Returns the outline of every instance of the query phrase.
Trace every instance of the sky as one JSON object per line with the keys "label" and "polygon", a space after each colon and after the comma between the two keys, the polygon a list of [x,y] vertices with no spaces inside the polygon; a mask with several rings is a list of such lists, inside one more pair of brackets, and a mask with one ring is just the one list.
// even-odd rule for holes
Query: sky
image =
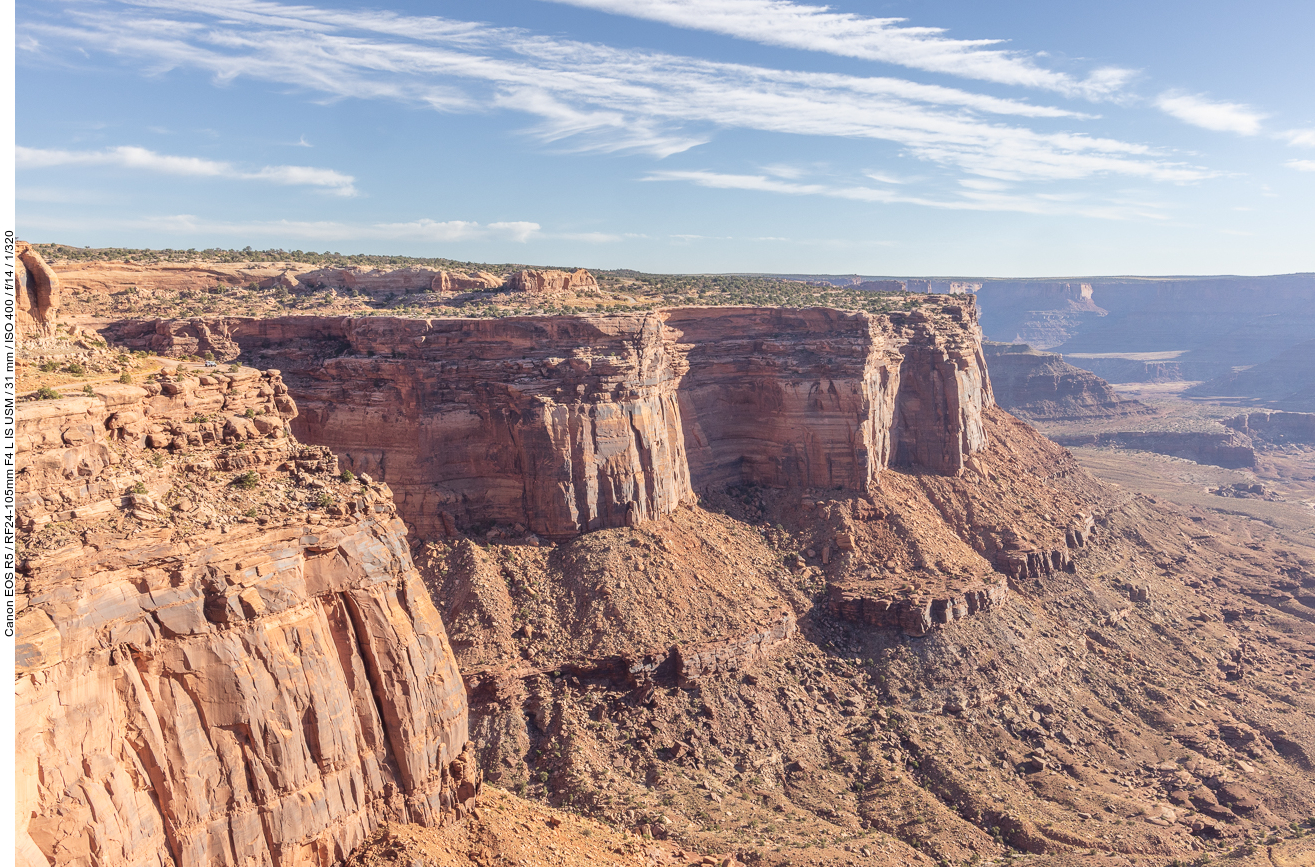
{"label": "sky", "polygon": [[1315,271],[1315,96],[1309,62],[1315,3],[1127,0],[808,2],[788,0],[483,0],[287,3],[258,0],[19,0],[17,6],[17,215],[20,238],[85,246],[277,248],[674,272],[762,272],[1009,277],[1134,274],[1263,274]]}

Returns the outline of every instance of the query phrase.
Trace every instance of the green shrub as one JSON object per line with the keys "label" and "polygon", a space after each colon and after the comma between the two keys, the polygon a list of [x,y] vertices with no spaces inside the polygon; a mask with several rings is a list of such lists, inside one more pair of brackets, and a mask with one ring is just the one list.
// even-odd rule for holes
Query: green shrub
{"label": "green shrub", "polygon": [[42,386],[34,393],[34,399],[39,400],[43,400],[58,399],[62,397],[60,393],[48,386]]}
{"label": "green shrub", "polygon": [[41,372],[48,373],[55,372],[58,368],[58,364],[54,361],[47,361],[41,364],[39,369]]}
{"label": "green shrub", "polygon": [[256,409],[252,407],[248,407],[244,413],[244,417],[249,419],[254,418],[259,414]]}
{"label": "green shrub", "polygon": [[94,392],[90,384],[85,384],[82,390],[84,394],[90,395],[94,395]]}
{"label": "green shrub", "polygon": [[234,363],[229,365],[229,372],[236,372],[240,371],[241,367],[239,363]]}
{"label": "green shrub", "polygon": [[257,473],[251,469],[233,478],[233,485],[244,490],[251,490],[258,486],[260,479]]}
{"label": "green shrub", "polygon": [[118,381],[122,384],[132,384],[133,380],[132,375],[126,370],[121,373]]}
{"label": "green shrub", "polygon": [[353,472],[344,468],[340,474],[340,481],[345,484],[349,484],[355,481],[356,477]]}
{"label": "green shrub", "polygon": [[327,492],[321,492],[317,500],[317,504],[320,509],[328,509],[332,504],[332,500]]}
{"label": "green shrub", "polygon": [[70,374],[76,376],[83,376],[86,372],[84,367],[80,364],[76,362],[72,362],[65,367],[65,371]]}
{"label": "green shrub", "polygon": [[143,482],[139,481],[131,487],[131,492],[135,494],[144,495],[149,492]]}

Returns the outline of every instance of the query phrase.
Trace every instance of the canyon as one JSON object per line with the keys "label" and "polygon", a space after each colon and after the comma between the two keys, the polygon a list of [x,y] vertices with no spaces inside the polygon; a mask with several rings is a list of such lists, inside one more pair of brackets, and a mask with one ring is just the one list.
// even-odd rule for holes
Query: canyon
{"label": "canyon", "polygon": [[[1315,806],[1315,538],[1235,512],[1250,499],[1173,501],[1098,481],[1072,454],[999,406],[1120,426],[1142,409],[1046,353],[984,347],[972,292],[893,297],[883,312],[800,306],[662,306],[559,315],[62,316],[22,362],[32,373],[66,343],[107,341],[106,362],[124,358],[119,382],[64,373],[63,395],[25,400],[18,411],[20,864],[342,864],[420,866],[602,863],[795,865],[1001,863],[1025,852],[1034,864],[1150,863],[1247,856],[1248,845],[1276,864],[1301,856]],[[1307,415],[1251,410],[1228,421],[1227,433],[1300,462],[1311,427]],[[131,364],[159,364],[143,381]]]}

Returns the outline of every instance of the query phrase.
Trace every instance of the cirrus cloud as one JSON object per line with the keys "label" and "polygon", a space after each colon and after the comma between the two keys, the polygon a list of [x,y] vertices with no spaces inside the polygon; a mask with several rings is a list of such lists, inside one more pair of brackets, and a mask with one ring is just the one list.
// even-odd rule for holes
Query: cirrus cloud
{"label": "cirrus cloud", "polygon": [[[1069,110],[895,78],[798,71],[706,60],[653,51],[629,50],[538,35],[521,29],[364,9],[349,11],[255,0],[129,0],[92,4],[73,1],[59,18],[26,25],[48,43],[113,54],[156,75],[182,68],[208,71],[220,85],[242,77],[298,87],[330,99],[351,98],[405,102],[445,112],[513,111],[533,118],[527,133],[565,150],[646,153],[661,159],[708,141],[721,129],[742,129],[801,136],[865,139],[889,142],[912,157],[963,173],[1006,179],[1071,179],[1115,175],[1176,182],[1212,177],[1211,171],[1170,159],[1150,146],[1053,127],[1054,122],[1084,123],[1092,119]],[[1044,122],[1052,129],[1037,129],[1021,120]]]}
{"label": "cirrus cloud", "polygon": [[265,181],[280,185],[313,187],[338,196],[357,196],[353,177],[330,169],[300,166],[268,166],[252,171],[242,170],[227,162],[191,157],[161,154],[138,146],[119,146],[96,151],[47,149],[17,146],[15,150],[15,165],[21,169],[37,169],[68,166],[111,166],[179,176]]}
{"label": "cirrus cloud", "polygon": [[1101,99],[1117,94],[1136,73],[1132,70],[1109,67],[1097,69],[1084,78],[1043,68],[1027,53],[999,48],[1002,39],[955,39],[947,37],[943,28],[906,25],[904,18],[873,18],[785,0],[552,0],[561,3],[668,24],[682,28],[714,32],[754,42],[899,65],[910,68],[966,78],[1044,89],[1071,96]]}
{"label": "cirrus cloud", "polygon": [[1268,115],[1244,104],[1211,100],[1201,95],[1195,95],[1177,91],[1165,91],[1156,100],[1155,105],[1166,113],[1184,122],[1213,131],[1235,132],[1244,135],[1254,135],[1261,131],[1261,123]]}

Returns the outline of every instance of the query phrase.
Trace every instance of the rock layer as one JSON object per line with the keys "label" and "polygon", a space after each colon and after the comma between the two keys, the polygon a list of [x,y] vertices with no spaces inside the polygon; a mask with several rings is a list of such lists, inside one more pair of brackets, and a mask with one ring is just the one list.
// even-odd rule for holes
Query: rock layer
{"label": "rock layer", "polygon": [[986,441],[980,413],[992,400],[972,302],[928,304],[908,312],[874,315],[813,308],[688,308],[636,314],[488,320],[302,317],[123,323],[105,332],[119,342],[165,352],[199,345],[203,329],[211,347],[227,341],[262,365],[281,368],[302,411],[292,428],[300,440],[331,446],[349,469],[382,478],[394,487],[402,516],[423,536],[442,536],[483,523],[518,524],[551,538],[628,525],[670,512],[700,489],[743,483],[864,489],[884,467],[898,462],[954,475]]}
{"label": "rock layer", "polygon": [[336,516],[306,513],[180,528],[170,514],[206,514],[204,486],[190,486],[178,503],[169,470],[187,468],[196,477],[245,470],[251,480],[291,472],[323,489],[337,467],[332,455],[304,449],[284,433],[285,420],[295,414],[275,371],[246,370],[158,384],[102,387],[92,396],[25,404],[17,413],[19,522],[31,532],[55,519],[71,543],[53,546],[29,536],[19,567],[16,667],[20,865],[326,865],[338,863],[383,820],[437,823],[461,814],[479,782],[466,746],[467,702],[442,623],[412,564],[402,524],[385,495],[364,497]]}

